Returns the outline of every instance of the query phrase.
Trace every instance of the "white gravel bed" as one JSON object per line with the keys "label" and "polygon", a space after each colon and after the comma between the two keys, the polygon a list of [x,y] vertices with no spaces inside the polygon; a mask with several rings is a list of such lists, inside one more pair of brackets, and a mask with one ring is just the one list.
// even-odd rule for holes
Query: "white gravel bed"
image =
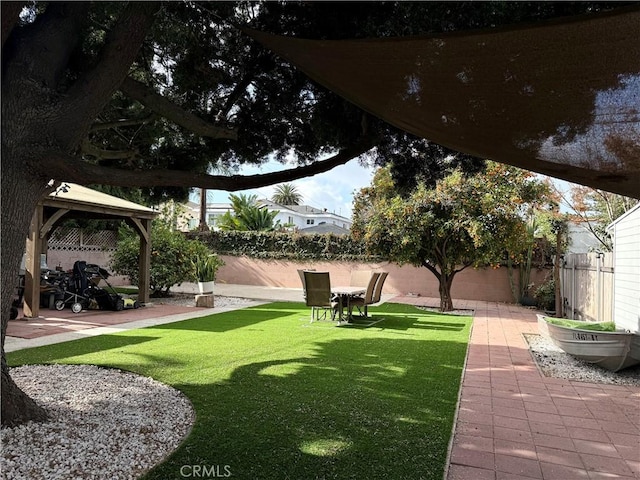
{"label": "white gravel bed", "polygon": [[153,379],[118,370],[86,365],[33,365],[13,368],[9,371],[16,384],[48,412],[51,420],[41,423],[32,422],[13,428],[2,428],[0,432],[2,451],[0,458],[0,471],[3,479],[87,480],[92,479],[137,479],[176,449],[190,431],[195,419],[194,411],[190,402],[182,393]]}
{"label": "white gravel bed", "polygon": [[[194,294],[183,294],[175,293],[168,297],[160,298],[152,298],[150,303],[155,304],[166,304],[184,306],[195,306],[195,299]],[[236,297],[228,297],[215,295],[214,300],[214,308],[237,307],[242,307],[251,304],[255,301],[249,299]]]}
{"label": "white gravel bed", "polygon": [[578,359],[566,353],[552,342],[547,336],[536,334],[524,334],[533,357],[542,372],[545,376],[601,384],[628,385],[640,386],[640,366],[631,367],[614,373],[605,369]]}

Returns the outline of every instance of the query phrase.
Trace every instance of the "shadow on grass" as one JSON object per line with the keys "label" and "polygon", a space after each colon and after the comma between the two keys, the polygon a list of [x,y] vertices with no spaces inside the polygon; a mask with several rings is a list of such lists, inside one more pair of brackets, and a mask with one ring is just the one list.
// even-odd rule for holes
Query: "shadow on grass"
{"label": "shadow on grass", "polygon": [[68,357],[70,352],[75,356],[92,355],[98,352],[102,352],[114,350],[123,350],[130,347],[157,340],[157,336],[136,335],[134,336],[124,336],[121,334],[105,334],[98,336],[84,338],[56,344],[20,350],[15,352],[7,353],[7,361],[9,366],[14,366],[27,363],[32,364],[45,364]]}
{"label": "shadow on grass", "polygon": [[[234,369],[228,379],[205,385],[175,384],[195,403],[198,421],[186,444],[165,463],[149,474],[150,479],[179,478],[182,465],[191,465],[228,467],[234,478],[251,479],[371,478],[426,479],[441,479],[445,468],[446,452],[452,428],[466,346],[463,332],[461,341],[384,338],[341,338],[316,343],[312,354],[250,363]],[[415,320],[403,319],[410,331]],[[341,330],[351,336],[360,332]]]}
{"label": "shadow on grass", "polygon": [[356,318],[350,323],[341,325],[341,327],[347,327],[366,328],[375,327],[390,330],[401,330],[418,329],[437,330],[460,331],[465,328],[465,321],[447,323],[443,322],[432,322],[413,317],[404,316],[401,322],[393,322],[393,318],[386,315],[371,315],[366,318]]}
{"label": "shadow on grass", "polygon": [[384,305],[370,308],[368,317],[363,317],[355,316],[350,323],[341,325],[342,327],[369,328],[378,328],[386,330],[397,330],[406,331],[410,329],[443,330],[455,332],[464,329],[467,324],[469,317],[456,317],[421,311],[419,315],[415,315],[416,310],[401,308],[402,306],[398,304],[386,304]]}
{"label": "shadow on grass", "polygon": [[414,308],[395,304],[376,308],[370,312],[385,319],[371,328],[334,328],[330,322],[310,329],[300,322],[309,312],[302,304],[276,303],[160,326],[8,354],[11,364],[52,362],[91,363],[134,371],[178,388],[188,396],[196,411],[196,422],[190,435],[176,452],[146,476],[151,479],[181,479],[187,473],[217,470],[240,479],[344,479],[349,478],[442,479],[467,344],[470,319],[429,315]]}

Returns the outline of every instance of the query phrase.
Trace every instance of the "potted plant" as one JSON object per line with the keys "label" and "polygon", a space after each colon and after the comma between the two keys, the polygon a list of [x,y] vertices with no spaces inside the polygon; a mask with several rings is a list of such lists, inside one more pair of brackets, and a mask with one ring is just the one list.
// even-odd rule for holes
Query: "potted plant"
{"label": "potted plant", "polygon": [[215,254],[201,255],[196,256],[192,261],[195,278],[198,283],[200,294],[212,294],[217,271],[225,263],[217,256],[219,255]]}

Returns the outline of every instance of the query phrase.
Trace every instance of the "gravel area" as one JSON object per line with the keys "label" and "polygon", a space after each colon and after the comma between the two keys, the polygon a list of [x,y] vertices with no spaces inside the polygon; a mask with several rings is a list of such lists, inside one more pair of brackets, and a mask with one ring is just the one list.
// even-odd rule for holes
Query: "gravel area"
{"label": "gravel area", "polygon": [[50,420],[42,423],[30,423],[12,428],[1,428],[0,433],[2,452],[0,459],[0,471],[3,479],[45,479],[49,480],[130,479],[138,478],[176,449],[190,431],[196,417],[190,401],[178,391],[153,379],[118,370],[86,365],[32,365],[12,368],[10,373],[16,384],[50,413]]}
{"label": "gravel area", "polygon": [[[160,298],[152,298],[150,303],[155,304],[166,304],[184,306],[195,306],[195,299],[194,294],[181,294],[175,293],[168,297]],[[235,297],[228,297],[216,295],[214,299],[214,308],[235,307],[242,307],[256,302],[250,299]]]}
{"label": "gravel area", "polygon": [[529,346],[530,352],[544,376],[601,384],[628,385],[640,386],[640,365],[622,370],[614,373],[592,364],[580,360],[566,353],[552,342],[547,336],[536,334],[524,334]]}
{"label": "gravel area", "polygon": [[[615,373],[576,358],[566,353],[552,342],[547,336],[536,334],[523,334],[529,345],[529,349],[533,358],[544,376],[600,384],[627,385],[640,386],[640,365],[628,368]],[[473,310],[457,310],[446,313],[458,315],[474,315]],[[417,306],[418,308],[429,311],[439,312],[438,307],[426,306]]]}

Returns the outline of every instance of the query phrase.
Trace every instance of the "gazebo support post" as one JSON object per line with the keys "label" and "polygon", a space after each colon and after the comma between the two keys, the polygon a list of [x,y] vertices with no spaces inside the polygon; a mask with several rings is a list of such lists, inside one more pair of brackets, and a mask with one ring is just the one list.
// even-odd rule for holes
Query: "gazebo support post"
{"label": "gazebo support post", "polygon": [[43,221],[43,209],[42,205],[38,205],[34,212],[26,244],[25,277],[24,306],[24,317],[29,318],[34,318],[39,316],[40,302],[40,278],[41,274],[40,265],[40,261],[42,249],[42,240],[40,236],[40,231]]}
{"label": "gazebo support post", "polygon": [[150,272],[151,250],[151,219],[136,219],[135,223],[138,228],[138,233],[140,237],[139,264],[138,300],[141,303],[148,303],[150,299],[149,290],[150,292]]}

